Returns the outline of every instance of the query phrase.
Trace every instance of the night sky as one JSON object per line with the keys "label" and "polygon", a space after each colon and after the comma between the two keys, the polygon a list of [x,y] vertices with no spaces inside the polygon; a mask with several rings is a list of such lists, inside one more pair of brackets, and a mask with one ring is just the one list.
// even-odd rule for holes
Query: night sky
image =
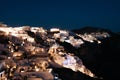
{"label": "night sky", "polygon": [[0,0],[0,22],[2,22],[10,26],[22,26],[26,25],[31,26],[42,26],[46,28],[55,27],[59,27],[63,29],[76,29],[81,28],[85,26],[89,26],[98,27],[109,29],[116,32],[120,32],[120,0]]}

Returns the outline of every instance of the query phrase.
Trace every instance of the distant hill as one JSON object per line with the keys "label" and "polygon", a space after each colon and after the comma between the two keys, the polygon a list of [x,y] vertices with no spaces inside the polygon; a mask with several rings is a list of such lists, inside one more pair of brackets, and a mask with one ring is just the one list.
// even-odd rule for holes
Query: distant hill
{"label": "distant hill", "polygon": [[73,32],[81,34],[86,33],[99,32],[106,32],[111,33],[111,31],[107,29],[99,28],[94,27],[90,26],[85,26],[85,27],[77,29],[70,30]]}

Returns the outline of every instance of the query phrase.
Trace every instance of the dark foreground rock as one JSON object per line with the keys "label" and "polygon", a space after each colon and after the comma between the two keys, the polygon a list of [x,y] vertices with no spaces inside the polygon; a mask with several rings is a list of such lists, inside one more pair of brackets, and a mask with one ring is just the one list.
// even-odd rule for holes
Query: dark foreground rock
{"label": "dark foreground rock", "polygon": [[78,30],[73,30],[73,32],[78,33],[82,31],[82,33],[83,35],[83,32],[88,31],[89,31],[89,33],[100,31],[102,31],[100,32],[104,31],[108,32],[111,36],[108,38],[103,39],[101,40],[101,44],[99,45],[94,43],[94,44],[87,43],[79,49],[79,53],[78,56],[82,59],[84,64],[97,75],[100,76],[102,76],[104,80],[112,80],[119,79],[120,67],[119,69],[120,65],[119,67],[120,62],[119,64],[120,54],[119,55],[120,51],[120,34],[118,33],[114,33],[108,30],[92,28],[88,27],[90,28],[86,28]]}

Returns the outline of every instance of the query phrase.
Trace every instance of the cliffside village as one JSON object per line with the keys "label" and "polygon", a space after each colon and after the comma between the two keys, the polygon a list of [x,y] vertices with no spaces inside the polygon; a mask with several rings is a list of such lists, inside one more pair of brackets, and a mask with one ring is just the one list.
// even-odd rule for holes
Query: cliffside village
{"label": "cliffside village", "polygon": [[51,69],[54,67],[60,68],[63,67],[68,68],[76,72],[77,71],[79,71],[91,77],[95,77],[97,76],[84,66],[84,64],[80,58],[74,55],[74,53],[67,52],[61,44],[58,43],[63,43],[63,42],[71,44],[73,47],[77,48],[82,47],[80,46],[84,44],[84,41],[87,41],[91,43],[97,42],[99,44],[101,43],[100,38],[105,38],[111,36],[107,33],[96,33],[86,34],[88,33],[82,34],[76,34],[72,32],[66,30],[62,30],[58,28],[52,28],[48,30],[44,29],[41,27],[32,27],[28,26],[16,27],[10,27],[4,26],[6,27],[0,27],[0,80],[62,80],[58,77],[60,76]]}

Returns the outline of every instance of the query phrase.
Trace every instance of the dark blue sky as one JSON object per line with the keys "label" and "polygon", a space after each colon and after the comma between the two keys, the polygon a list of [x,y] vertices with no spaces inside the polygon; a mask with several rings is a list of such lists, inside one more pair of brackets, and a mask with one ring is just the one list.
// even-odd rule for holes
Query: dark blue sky
{"label": "dark blue sky", "polygon": [[25,25],[34,26],[42,26],[46,28],[49,27],[58,27],[68,29],[73,29],[80,28],[86,26],[100,27],[109,29],[113,31],[120,31],[120,1],[118,0],[1,0],[0,3],[0,22],[3,22],[11,26],[21,26]]}

